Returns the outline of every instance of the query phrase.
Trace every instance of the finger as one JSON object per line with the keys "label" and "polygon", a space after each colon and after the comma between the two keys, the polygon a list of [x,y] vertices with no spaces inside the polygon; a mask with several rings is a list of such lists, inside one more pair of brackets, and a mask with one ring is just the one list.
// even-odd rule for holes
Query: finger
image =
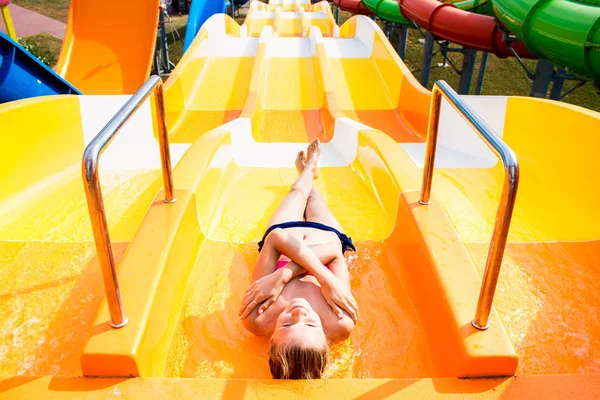
{"label": "finger", "polygon": [[357,322],[358,318],[358,307],[355,301],[351,296],[350,299],[351,300],[349,303],[350,308],[349,313],[352,318],[355,321],[353,322]]}
{"label": "finger", "polygon": [[358,307],[354,304],[350,303],[350,312],[348,313],[354,322],[358,321]]}
{"label": "finger", "polygon": [[[253,298],[253,296],[246,295],[243,299],[241,303],[241,309],[244,309],[247,305]],[[241,314],[241,311],[240,312]]]}
{"label": "finger", "polygon": [[340,308],[332,301],[330,301],[328,300],[327,302],[330,306],[332,310],[338,319],[342,319],[343,318],[343,314]]}
{"label": "finger", "polygon": [[352,307],[351,310],[351,312],[349,313],[354,322],[356,323],[358,319],[358,315],[357,310],[355,307]]}
{"label": "finger", "polygon": [[255,299],[254,295],[246,297],[243,300],[239,311],[239,315],[241,315],[247,306]]}
{"label": "finger", "polygon": [[258,312],[259,315],[263,313],[269,308],[271,304],[273,304],[275,300],[274,300],[271,298],[262,303],[263,304],[259,307]]}
{"label": "finger", "polygon": [[356,300],[352,294],[348,294],[347,296],[347,300],[353,305],[355,309],[358,309],[358,306]]}
{"label": "finger", "polygon": [[248,316],[257,305],[258,303],[254,300],[250,302],[245,309],[241,317],[241,319],[244,319],[248,317]]}
{"label": "finger", "polygon": [[353,307],[357,309],[358,307],[357,308],[357,303],[355,299],[350,295],[349,297],[348,295],[348,301]]}
{"label": "finger", "polygon": [[353,320],[355,323],[357,320],[357,316],[355,307],[349,302],[351,301],[345,301],[343,305],[342,303],[342,307],[348,314]]}
{"label": "finger", "polygon": [[353,306],[357,319],[358,319],[358,306],[356,301],[352,296],[351,298],[352,302],[351,303]]}

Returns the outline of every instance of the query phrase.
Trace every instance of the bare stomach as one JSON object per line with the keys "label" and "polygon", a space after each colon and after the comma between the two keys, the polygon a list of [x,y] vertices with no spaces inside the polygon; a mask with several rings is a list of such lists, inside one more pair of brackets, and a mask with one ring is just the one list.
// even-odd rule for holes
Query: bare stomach
{"label": "bare stomach", "polygon": [[301,241],[306,245],[310,247],[311,246],[329,244],[329,243],[335,246],[336,249],[341,249],[341,245],[340,241],[338,237],[334,232],[321,230],[312,228],[287,228],[286,230],[289,234],[291,236]]}

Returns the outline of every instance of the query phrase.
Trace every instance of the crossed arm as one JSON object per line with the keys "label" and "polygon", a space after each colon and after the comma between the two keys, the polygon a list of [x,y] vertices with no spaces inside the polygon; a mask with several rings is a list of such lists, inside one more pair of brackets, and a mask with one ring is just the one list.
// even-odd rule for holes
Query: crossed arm
{"label": "crossed arm", "polygon": [[[258,314],[263,312],[276,300],[286,284],[292,279],[309,271],[319,282],[324,298],[337,316],[341,319],[343,315],[342,310],[346,311],[355,322],[358,317],[358,308],[350,290],[349,277],[344,257],[335,245],[329,244],[317,245],[309,247],[299,240],[291,236],[284,229],[276,229],[267,236],[264,247],[257,261],[253,276],[253,282],[247,291],[240,309],[240,315],[242,319],[246,318],[258,304],[259,306]],[[281,254],[293,260],[283,268],[273,271]]]}

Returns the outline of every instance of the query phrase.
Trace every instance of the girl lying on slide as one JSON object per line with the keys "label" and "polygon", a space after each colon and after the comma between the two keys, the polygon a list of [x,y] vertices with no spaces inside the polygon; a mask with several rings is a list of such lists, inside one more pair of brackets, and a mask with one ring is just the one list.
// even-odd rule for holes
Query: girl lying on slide
{"label": "girl lying on slide", "polygon": [[319,192],[313,186],[313,180],[318,178],[319,140],[310,143],[306,154],[300,151],[295,162],[300,175],[292,186],[290,191],[272,217],[263,239],[259,244],[259,255],[253,274],[253,282],[246,292],[239,312],[246,328],[256,336],[270,337],[269,364],[272,375],[277,379],[315,379],[321,377],[326,367],[329,355],[329,346],[347,339],[354,328],[358,315],[357,304],[351,293],[348,269],[343,253],[347,250],[355,250],[351,239],[343,233],[343,229],[328,208]]}

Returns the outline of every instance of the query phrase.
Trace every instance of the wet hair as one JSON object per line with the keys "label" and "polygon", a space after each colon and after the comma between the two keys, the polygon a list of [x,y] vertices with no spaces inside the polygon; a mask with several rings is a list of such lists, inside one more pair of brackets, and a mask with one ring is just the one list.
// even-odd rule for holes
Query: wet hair
{"label": "wet hair", "polygon": [[268,351],[270,371],[274,379],[320,379],[324,372],[328,362],[329,356],[329,347],[326,342],[321,346],[313,346],[299,345],[295,343],[289,343],[282,345],[277,345],[271,340]]}

